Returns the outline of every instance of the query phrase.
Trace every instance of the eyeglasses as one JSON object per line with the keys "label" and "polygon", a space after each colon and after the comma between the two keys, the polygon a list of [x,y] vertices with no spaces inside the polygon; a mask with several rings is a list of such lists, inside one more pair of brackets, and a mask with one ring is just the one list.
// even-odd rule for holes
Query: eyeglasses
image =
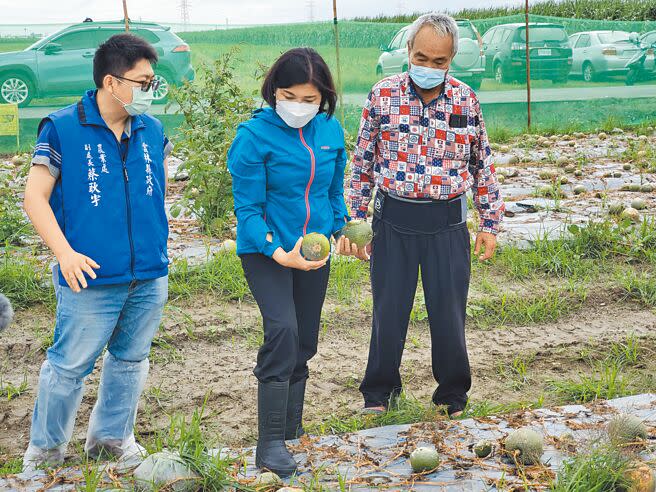
{"label": "eyeglasses", "polygon": [[152,88],[153,91],[157,91],[160,85],[160,80],[154,79],[154,78],[148,81],[139,81],[111,74],[118,79],[124,80],[140,84],[141,86],[141,91],[148,92]]}

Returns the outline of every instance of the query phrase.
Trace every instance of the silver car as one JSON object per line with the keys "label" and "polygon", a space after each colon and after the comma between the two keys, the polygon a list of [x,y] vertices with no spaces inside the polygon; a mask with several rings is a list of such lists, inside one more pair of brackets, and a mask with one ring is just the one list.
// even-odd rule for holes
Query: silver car
{"label": "silver car", "polygon": [[[481,37],[473,24],[467,20],[461,19],[456,21],[459,28],[459,49],[451,65],[449,74],[469,85],[473,90],[478,90],[481,85],[485,69],[485,55],[483,54]],[[388,46],[381,46],[382,53],[377,61],[376,73],[380,76],[386,76],[406,71],[408,70],[408,54],[407,45],[408,30],[410,26],[406,26],[397,32]]]}
{"label": "silver car", "polygon": [[637,35],[622,31],[588,31],[576,33],[570,36],[570,43],[573,49],[573,59],[571,75],[582,76],[584,81],[590,82],[602,75],[622,75],[627,73],[626,63],[640,50],[637,40]]}

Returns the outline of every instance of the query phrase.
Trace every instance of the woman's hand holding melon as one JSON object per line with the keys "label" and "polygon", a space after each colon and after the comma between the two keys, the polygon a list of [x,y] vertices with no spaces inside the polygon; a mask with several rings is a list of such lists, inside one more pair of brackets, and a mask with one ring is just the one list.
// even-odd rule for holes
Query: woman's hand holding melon
{"label": "woman's hand holding melon", "polygon": [[303,240],[301,236],[298,240],[293,249],[289,252],[285,252],[282,248],[278,248],[274,253],[272,257],[276,262],[285,267],[298,269],[305,271],[315,270],[324,267],[329,259],[329,255],[322,260],[316,261],[309,261],[305,259],[301,253],[301,248]]}

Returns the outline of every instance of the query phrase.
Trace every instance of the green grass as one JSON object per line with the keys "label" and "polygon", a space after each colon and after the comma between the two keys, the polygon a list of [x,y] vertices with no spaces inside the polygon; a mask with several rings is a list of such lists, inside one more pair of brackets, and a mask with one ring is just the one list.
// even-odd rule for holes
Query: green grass
{"label": "green grass", "polygon": [[199,485],[201,490],[213,492],[223,491],[236,485],[231,473],[235,470],[235,460],[227,459],[218,455],[214,456],[207,455],[207,451],[217,447],[217,443],[208,439],[203,430],[203,423],[205,418],[204,407],[195,410],[190,419],[180,414],[175,414],[170,417],[170,423],[167,429],[158,431],[145,442],[148,453],[154,453],[166,449],[178,452],[184,462],[200,476]]}
{"label": "green grass", "polygon": [[587,294],[585,286],[577,285],[572,285],[566,288],[550,289],[543,289],[542,293],[536,295],[518,294],[509,294],[505,293],[497,296],[489,296],[482,299],[472,299],[467,306],[468,316],[478,328],[488,328],[493,326],[537,324],[556,321],[580,308],[586,300]]}
{"label": "green grass", "polygon": [[0,255],[0,291],[10,299],[16,308],[27,308],[39,304],[45,304],[53,308],[55,303],[54,290],[50,281],[50,271],[48,267],[34,257],[26,254],[13,255],[11,249],[7,248],[4,253]]}
{"label": "green grass", "polygon": [[625,474],[630,462],[630,458],[616,449],[604,446],[593,445],[586,451],[566,460],[558,474],[556,482],[550,489],[554,492],[603,492],[629,489],[630,484]]}
{"label": "green grass", "polygon": [[3,460],[5,461],[0,462],[0,477],[5,477],[9,475],[17,474],[21,473],[22,469],[22,457],[17,457],[13,458],[8,458]]}
{"label": "green grass", "polygon": [[629,335],[623,340],[611,343],[610,346],[581,354],[582,358],[588,363],[588,368],[582,372],[577,379],[568,379],[548,382],[549,389],[565,403],[573,402],[584,403],[600,399],[611,399],[650,390],[653,383],[650,376],[641,375],[638,370],[642,367],[643,360],[647,357],[651,358],[653,354],[647,354],[645,349],[653,344],[650,338],[642,344],[634,335]]}
{"label": "green grass", "polygon": [[[651,1],[646,0],[542,0],[530,5],[530,12],[535,15],[552,16],[577,19],[594,19],[604,21],[614,20],[633,21],[656,21],[656,12]],[[507,6],[449,10],[455,18],[484,19],[517,15],[522,15],[524,11],[523,1],[508,2]],[[426,12],[413,12],[415,13],[391,16],[363,17],[354,19],[356,20],[379,22],[411,22],[417,17]]]}
{"label": "green grass", "polygon": [[637,273],[633,271],[628,271],[619,276],[618,281],[621,288],[626,299],[632,299],[637,301],[648,307],[656,307],[656,280],[652,274],[648,273]]}
{"label": "green grass", "polygon": [[352,258],[335,255],[331,260],[328,293],[330,296],[341,303],[351,304],[354,300],[362,298],[363,289],[369,279],[368,263],[357,260]]}
{"label": "green grass", "polygon": [[311,434],[319,435],[349,433],[369,428],[390,425],[398,425],[429,421],[433,421],[446,416],[444,409],[433,404],[425,404],[404,392],[397,397],[393,399],[387,412],[375,415],[356,415],[346,418],[332,414],[319,423],[307,426],[307,431]]}
{"label": "green grass", "polygon": [[218,294],[228,300],[243,300],[250,293],[243,271],[239,257],[231,252],[222,252],[212,256],[207,262],[196,265],[191,265],[185,260],[175,262],[170,270],[169,279],[169,294],[172,299],[181,298],[188,298],[194,295],[211,293]]}

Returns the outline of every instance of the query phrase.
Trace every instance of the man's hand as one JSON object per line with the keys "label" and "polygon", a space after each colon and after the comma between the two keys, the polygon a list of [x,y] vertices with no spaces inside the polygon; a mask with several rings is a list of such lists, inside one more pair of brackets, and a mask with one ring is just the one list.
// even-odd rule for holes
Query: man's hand
{"label": "man's hand", "polygon": [[356,244],[350,242],[348,238],[341,236],[338,240],[336,246],[336,252],[341,255],[348,256],[354,256],[364,261],[368,261],[371,255],[372,247],[371,242],[362,248],[358,248]]}
{"label": "man's hand", "polygon": [[95,279],[97,276],[93,269],[97,269],[101,267],[92,259],[82,254],[76,252],[72,249],[71,249],[57,258],[62,275],[71,289],[76,293],[80,293],[80,284],[83,288],[87,288],[87,282],[84,273],[88,274],[90,278]]}
{"label": "man's hand", "polygon": [[[490,259],[494,254],[496,248],[497,240],[495,235],[491,233],[485,232],[479,232],[476,237],[474,253],[475,255],[479,255],[479,260],[486,261]],[[481,252],[481,246],[484,250],[484,253],[480,254]]]}

